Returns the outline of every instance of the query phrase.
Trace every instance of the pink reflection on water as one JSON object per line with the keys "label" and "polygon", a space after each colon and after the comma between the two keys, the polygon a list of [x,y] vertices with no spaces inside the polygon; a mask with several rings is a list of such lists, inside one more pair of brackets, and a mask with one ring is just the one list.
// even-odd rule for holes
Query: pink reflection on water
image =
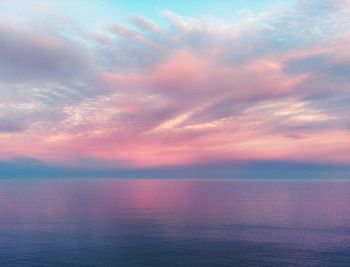
{"label": "pink reflection on water", "polygon": [[[203,235],[209,238],[226,238],[265,242],[281,242],[286,240],[311,244],[315,243],[350,242],[347,232],[350,227],[350,182],[309,182],[253,181],[143,180],[58,180],[46,181],[42,180],[0,181],[0,228],[43,230],[50,231],[59,230],[76,231],[85,230],[95,234],[110,231],[124,231],[124,225],[159,225],[159,231],[170,236]],[[190,233],[186,230],[189,226],[193,227]]]}

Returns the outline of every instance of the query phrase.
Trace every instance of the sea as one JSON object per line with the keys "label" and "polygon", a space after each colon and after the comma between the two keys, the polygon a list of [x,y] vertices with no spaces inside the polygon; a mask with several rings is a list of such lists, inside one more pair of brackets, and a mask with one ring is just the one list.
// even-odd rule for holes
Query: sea
{"label": "sea", "polygon": [[350,181],[314,180],[241,180],[139,179],[2,179],[0,183],[0,267],[56,266],[69,267],[109,266],[134,267],[191,266],[195,267],[216,266],[264,266],[268,267],[301,266],[350,266]]}

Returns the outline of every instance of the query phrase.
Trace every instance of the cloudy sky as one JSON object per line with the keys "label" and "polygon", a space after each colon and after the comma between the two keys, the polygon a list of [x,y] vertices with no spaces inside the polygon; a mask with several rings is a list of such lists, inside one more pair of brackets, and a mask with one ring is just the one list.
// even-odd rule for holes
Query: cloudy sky
{"label": "cloudy sky", "polygon": [[143,1],[109,0],[23,1],[5,0],[0,3],[0,177],[69,175],[73,176],[134,176],[185,177],[210,176],[214,177],[291,178],[323,177],[340,178],[350,176],[350,2],[346,0],[245,1],[189,0],[166,1],[156,0]]}

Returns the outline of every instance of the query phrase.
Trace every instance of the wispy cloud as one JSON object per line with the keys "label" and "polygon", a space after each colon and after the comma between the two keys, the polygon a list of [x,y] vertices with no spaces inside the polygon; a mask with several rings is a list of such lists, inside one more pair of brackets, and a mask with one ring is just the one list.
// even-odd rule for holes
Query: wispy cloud
{"label": "wispy cloud", "polygon": [[0,157],[4,159],[24,157],[53,162],[81,164],[78,159],[83,157],[115,162],[125,167],[187,165],[210,162],[276,160],[311,162],[331,162],[335,164],[350,164],[350,111],[347,103],[350,99],[349,82],[350,63],[348,27],[350,20],[347,15],[350,8],[348,1],[300,1],[292,5],[280,4],[262,13],[250,13],[243,19],[232,23],[219,18],[185,17],[169,11],[162,11],[162,23],[142,15],[131,15],[127,22],[116,22],[105,26],[104,30],[83,30],[79,25],[64,27],[42,24],[36,28],[17,23],[0,25],[0,147]]}

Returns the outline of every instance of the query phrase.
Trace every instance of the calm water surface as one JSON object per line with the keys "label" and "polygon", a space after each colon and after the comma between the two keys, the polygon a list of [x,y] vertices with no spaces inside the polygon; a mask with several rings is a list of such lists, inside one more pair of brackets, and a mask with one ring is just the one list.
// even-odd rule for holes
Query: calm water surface
{"label": "calm water surface", "polygon": [[323,181],[299,182],[263,181],[167,180],[1,180],[0,184],[0,266],[142,266],[350,266],[350,182],[327,182]]}

